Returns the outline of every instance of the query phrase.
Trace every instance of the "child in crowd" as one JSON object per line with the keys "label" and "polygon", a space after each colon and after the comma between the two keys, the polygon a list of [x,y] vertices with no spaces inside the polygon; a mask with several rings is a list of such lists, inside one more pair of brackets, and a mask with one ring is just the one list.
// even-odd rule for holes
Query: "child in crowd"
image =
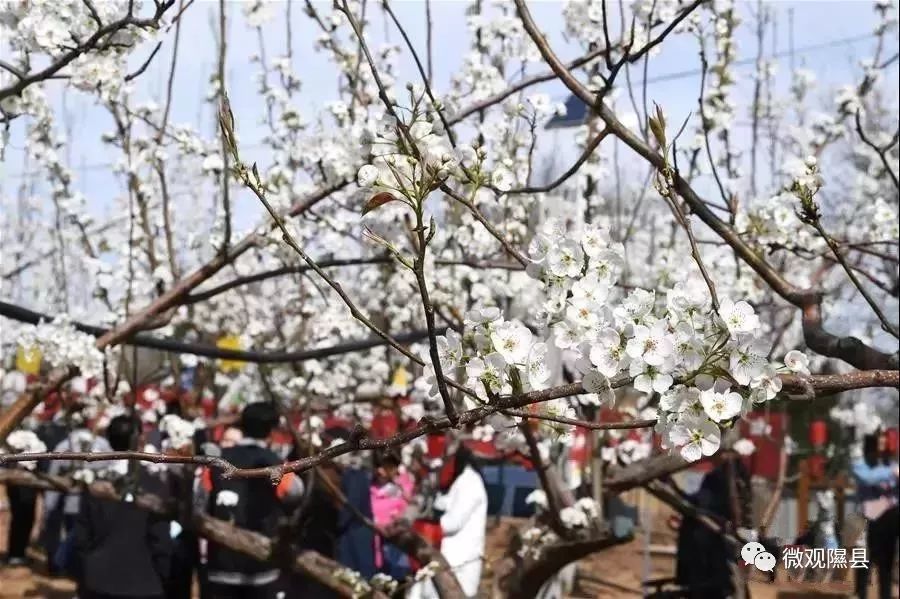
{"label": "child in crowd", "polygon": [[[411,476],[402,467],[399,455],[393,452],[386,452],[375,455],[375,470],[371,488],[371,499],[374,522],[381,527],[386,527],[404,515],[409,505],[414,483]],[[375,564],[379,571],[389,575],[397,580],[403,580],[409,572],[409,559],[403,551],[380,538],[375,536]]]}

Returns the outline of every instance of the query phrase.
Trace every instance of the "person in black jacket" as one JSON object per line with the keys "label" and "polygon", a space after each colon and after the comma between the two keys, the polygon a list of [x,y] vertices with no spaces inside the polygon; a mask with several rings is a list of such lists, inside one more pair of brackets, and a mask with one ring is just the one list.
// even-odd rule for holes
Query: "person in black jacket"
{"label": "person in black jacket", "polygon": [[[293,473],[287,473],[276,486],[268,478],[224,479],[218,470],[206,468],[202,472],[198,492],[204,499],[206,511],[212,516],[244,529],[259,533],[271,538],[276,535],[280,521],[284,515],[283,504],[298,500],[303,490],[301,479]],[[277,596],[280,571],[276,563],[258,561],[213,542],[209,542],[207,559],[207,589],[209,597],[217,599],[273,599]],[[239,468],[261,468],[279,464],[283,461],[267,447],[266,441],[278,422],[278,414],[273,405],[268,403],[251,403],[244,408],[241,418],[241,428],[244,438],[235,446],[222,449],[222,458]]]}
{"label": "person in black jacket", "polygon": [[[304,477],[305,491],[302,499],[290,515],[291,526],[295,536],[295,548],[298,552],[307,550],[314,551],[327,558],[334,559],[336,554],[338,511],[337,501],[329,492],[326,484],[323,479],[327,476],[332,487],[339,488],[341,475],[333,463],[325,463],[314,469],[307,471]],[[286,572],[285,599],[336,599],[340,596],[334,591],[318,581],[295,571]],[[292,461],[310,456],[307,448],[294,447],[287,459]]]}
{"label": "person in black jacket", "polygon": [[[140,492],[157,493],[161,491],[161,484],[142,469],[128,474],[126,462],[112,462],[109,468],[114,486],[123,500],[103,499],[87,495],[83,497],[73,530],[80,599],[123,599],[127,598],[160,599],[164,597],[163,581],[167,578],[170,565],[171,542],[168,519],[134,505],[134,496]],[[111,419],[106,435],[113,450],[124,451],[129,450],[135,431],[135,421],[126,415]]]}
{"label": "person in black jacket", "polygon": [[[18,566],[26,564],[26,552],[34,525],[38,492],[36,489],[14,485],[7,485],[6,492],[9,505],[10,519],[8,527],[7,548],[7,565],[12,566]],[[3,466],[11,469],[15,465]]]}
{"label": "person in black jacket", "polygon": [[[722,535],[706,527],[694,518],[686,517],[682,520],[677,543],[676,581],[685,588],[684,596],[693,599],[725,599],[734,595],[736,591],[732,573],[733,564],[740,554]],[[701,512],[730,523],[732,528],[749,527],[750,507],[749,474],[740,461],[731,460],[722,462],[704,476],[699,490],[690,499]]]}

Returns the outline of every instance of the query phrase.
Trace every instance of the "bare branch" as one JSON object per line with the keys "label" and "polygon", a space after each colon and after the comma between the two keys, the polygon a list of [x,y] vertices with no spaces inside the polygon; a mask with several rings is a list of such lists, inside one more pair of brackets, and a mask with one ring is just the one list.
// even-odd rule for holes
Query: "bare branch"
{"label": "bare branch", "polygon": [[530,186],[512,189],[504,193],[510,195],[532,193],[543,193],[551,191],[558,187],[575,174],[590,157],[596,149],[608,134],[608,130],[605,129],[596,135],[589,141],[581,155],[569,169],[554,181],[546,185],[540,186]]}
{"label": "bare branch", "polygon": [[529,412],[525,410],[515,409],[503,410],[503,414],[526,419],[541,420],[559,423],[590,430],[625,430],[654,427],[657,422],[656,419],[637,420],[603,423],[543,414]]}
{"label": "bare branch", "polygon": [[[382,5],[398,29],[412,55],[423,82],[425,91],[432,103],[452,146],[456,148],[456,139],[450,125],[445,118],[444,113],[432,92],[430,81],[431,77],[430,56],[430,49],[429,52],[429,73],[426,72],[412,43],[404,29],[390,6],[388,0],[382,0]],[[429,34],[429,49],[430,47],[430,32]]]}
{"label": "bare branch", "polygon": [[135,79],[145,72],[160,49],[162,45],[162,42],[158,42],[151,53],[142,65],[135,71],[125,76],[124,79],[127,82],[131,81]]}
{"label": "bare branch", "polygon": [[882,162],[885,170],[891,179],[896,189],[900,189],[900,180],[892,168],[887,157],[887,150],[897,142],[893,140],[885,146],[880,147],[872,141],[868,137],[865,133],[861,120],[860,110],[855,113],[855,120],[856,130],[862,142],[876,152]]}

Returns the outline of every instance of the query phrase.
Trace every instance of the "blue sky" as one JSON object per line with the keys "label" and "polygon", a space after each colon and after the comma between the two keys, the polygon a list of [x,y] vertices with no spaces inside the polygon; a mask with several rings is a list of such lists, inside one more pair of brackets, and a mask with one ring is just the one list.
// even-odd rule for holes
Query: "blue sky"
{"label": "blue sky", "polygon": [[[875,21],[871,2],[858,1],[802,2],[767,2],[777,15],[777,41],[767,41],[767,52],[787,52],[792,34],[796,65],[810,69],[818,76],[821,106],[830,106],[829,86],[853,82],[858,76],[857,61],[872,54],[873,37],[807,51],[803,48],[869,35]],[[57,86],[50,89],[53,100],[66,114],[71,137],[78,140],[67,156],[76,175],[75,187],[90,198],[89,207],[100,220],[109,207],[109,199],[124,189],[108,169],[116,157],[99,141],[100,133],[111,129],[112,118],[88,97],[74,90],[62,94]],[[213,135],[216,126],[213,108],[202,101],[216,60],[213,30],[218,11],[218,1],[197,0],[184,15],[171,123],[190,123],[206,135]],[[255,67],[248,58],[259,51],[255,32],[246,27],[238,2],[231,2],[227,81],[235,113],[239,115],[242,144],[248,148],[265,133],[255,121],[263,106],[256,92]],[[667,41],[661,54],[649,62],[648,100],[663,104],[671,122],[679,122],[695,108],[699,87],[699,75],[685,74],[661,81],[656,80],[698,68],[696,44],[688,36]],[[292,27],[294,34],[294,67],[303,84],[297,104],[306,120],[312,120],[320,107],[337,96],[335,72],[328,65],[327,56],[311,49],[319,30],[304,13],[302,1],[292,7]],[[433,2],[435,88],[439,95],[459,65],[468,47],[465,15],[466,2],[439,0]],[[162,105],[171,52],[174,28],[162,37],[162,49],[137,83],[137,98],[154,99]],[[574,58],[581,52],[562,37],[562,2],[532,2],[533,17],[546,31],[555,50],[564,58]],[[3,168],[2,192],[11,195],[22,181],[23,165],[22,122],[13,124],[12,143]],[[394,2],[395,11],[418,49],[425,51],[424,2],[410,0]],[[285,53],[285,3],[276,1],[272,6],[276,17],[264,28],[268,60]],[[375,47],[387,40],[399,44],[403,40],[375,2],[370,2],[369,42]],[[557,155],[562,170],[569,155],[574,155],[566,131],[549,133],[540,146],[543,155]],[[747,7],[755,10],[756,2],[741,5],[745,20],[738,37],[738,59],[755,59],[756,45]],[[738,99],[750,98],[753,63],[738,67]],[[405,54],[399,66],[399,81],[418,81],[413,62]],[[560,82],[551,82],[535,88],[563,101],[568,94]],[[246,227],[259,212],[255,205],[238,213]],[[143,62],[153,46],[148,44],[131,58],[135,67]],[[737,136],[746,135],[748,116],[742,112],[737,119]],[[789,62],[783,57],[778,71],[780,86],[784,89]],[[331,1],[314,3],[325,13]],[[631,79],[640,81],[642,73],[635,69]],[[793,29],[787,15],[793,11]],[[890,73],[896,78],[896,65]]]}

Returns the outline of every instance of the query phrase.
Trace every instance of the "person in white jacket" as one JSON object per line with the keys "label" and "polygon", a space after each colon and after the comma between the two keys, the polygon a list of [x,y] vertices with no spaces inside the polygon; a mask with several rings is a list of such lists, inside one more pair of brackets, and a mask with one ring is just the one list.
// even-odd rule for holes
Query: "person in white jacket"
{"label": "person in white jacket", "polygon": [[[434,508],[444,512],[440,519],[443,536],[441,543],[441,553],[451,567],[467,597],[477,597],[481,576],[486,533],[488,501],[485,486],[481,476],[471,463],[471,453],[463,446],[447,459],[441,474],[443,488],[450,481],[448,490],[436,498]],[[439,597],[431,581],[414,585],[410,590],[408,597],[430,599]]]}

